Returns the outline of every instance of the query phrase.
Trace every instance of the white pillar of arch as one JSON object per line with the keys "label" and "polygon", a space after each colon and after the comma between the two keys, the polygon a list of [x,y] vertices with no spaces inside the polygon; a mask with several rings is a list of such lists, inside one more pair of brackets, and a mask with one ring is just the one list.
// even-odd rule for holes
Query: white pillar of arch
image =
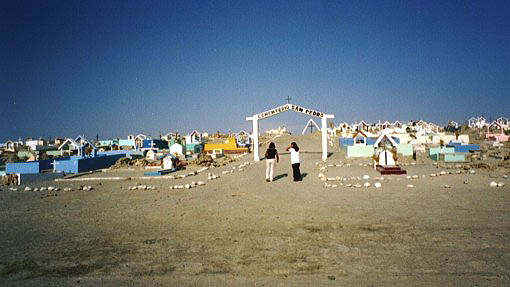
{"label": "white pillar of arch", "polygon": [[252,128],[252,134],[251,136],[253,141],[252,142],[253,149],[252,150],[254,157],[254,161],[260,161],[259,154],[259,127],[258,118],[254,116],[255,117],[247,117],[246,120],[251,120],[253,125]]}
{"label": "white pillar of arch", "polygon": [[321,119],[321,123],[322,141],[322,159],[324,162],[327,158],[327,119],[328,118],[324,117],[322,118]]}
{"label": "white pillar of arch", "polygon": [[328,145],[327,138],[327,119],[332,118],[334,118],[334,115],[324,115],[321,119],[321,124],[322,144],[322,160],[325,161],[327,160],[327,154],[328,156],[327,149],[327,143]]}

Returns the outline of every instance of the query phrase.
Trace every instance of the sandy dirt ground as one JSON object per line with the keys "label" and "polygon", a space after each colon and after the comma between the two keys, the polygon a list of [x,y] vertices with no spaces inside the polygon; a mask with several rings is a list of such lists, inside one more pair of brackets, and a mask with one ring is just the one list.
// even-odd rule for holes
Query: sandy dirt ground
{"label": "sandy dirt ground", "polygon": [[[339,177],[346,180],[328,182],[339,187],[326,189],[318,178],[320,163],[320,138],[316,136],[284,136],[275,140],[280,153],[292,140],[301,145],[302,172],[305,176],[303,182],[293,182],[289,154],[283,153],[276,167],[274,183],[265,183],[265,161],[253,162],[250,154],[227,166],[216,168],[182,179],[135,179],[143,175],[143,170],[111,170],[83,176],[64,182],[44,182],[30,187],[50,186],[73,187],[73,191],[64,192],[32,191],[11,191],[3,185],[0,197],[0,285],[54,285],[95,286],[99,285],[172,286],[321,286],[325,285],[368,286],[508,286],[510,282],[510,186],[504,170],[456,174],[457,169],[438,168],[430,162],[404,166],[410,176],[417,175],[417,179],[400,176],[381,176],[368,165],[368,159],[346,161],[344,154],[336,147],[326,163],[341,165],[329,167],[323,171],[328,177]],[[205,181],[206,185],[190,189],[168,189],[172,185],[186,184],[192,181]],[[134,179],[75,181],[81,178],[130,177]],[[154,185],[156,190],[127,190],[136,184]],[[490,181],[507,183],[504,187],[489,188]],[[221,176],[217,180],[207,180],[208,171]],[[91,185],[92,191],[76,190],[79,185]],[[371,182],[371,188],[346,186]],[[199,168],[190,167],[175,174],[186,174]],[[246,161],[254,163],[239,170],[238,166]],[[429,174],[442,171],[448,174],[433,177]],[[231,169],[237,167],[235,172],[222,175],[222,171]],[[374,188],[374,182],[381,182],[382,188]],[[363,181],[364,174],[371,178]]]}

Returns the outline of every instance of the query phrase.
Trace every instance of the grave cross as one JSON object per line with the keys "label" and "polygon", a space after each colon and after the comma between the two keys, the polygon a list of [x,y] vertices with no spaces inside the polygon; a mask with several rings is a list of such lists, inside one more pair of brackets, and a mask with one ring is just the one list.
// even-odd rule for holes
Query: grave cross
{"label": "grave cross", "polygon": [[56,172],[56,165],[59,163],[55,160],[54,159],[52,163],[49,164],[52,165],[53,165],[53,172]]}
{"label": "grave cross", "polygon": [[289,96],[286,98],[285,99],[289,105],[290,103],[291,98]]}

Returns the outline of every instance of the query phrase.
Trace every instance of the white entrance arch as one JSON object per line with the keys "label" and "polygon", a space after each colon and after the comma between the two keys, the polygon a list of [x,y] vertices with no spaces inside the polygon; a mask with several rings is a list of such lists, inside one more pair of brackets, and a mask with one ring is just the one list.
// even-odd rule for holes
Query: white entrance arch
{"label": "white entrance arch", "polygon": [[325,160],[327,159],[327,119],[333,119],[334,115],[332,114],[330,115],[310,109],[305,108],[297,105],[291,104],[287,104],[258,114],[256,114],[251,117],[246,117],[246,121],[252,121],[253,127],[252,134],[251,136],[253,140],[253,149],[254,161],[260,161],[259,154],[259,120],[261,120],[289,110],[321,118],[321,122],[322,144],[322,159]]}

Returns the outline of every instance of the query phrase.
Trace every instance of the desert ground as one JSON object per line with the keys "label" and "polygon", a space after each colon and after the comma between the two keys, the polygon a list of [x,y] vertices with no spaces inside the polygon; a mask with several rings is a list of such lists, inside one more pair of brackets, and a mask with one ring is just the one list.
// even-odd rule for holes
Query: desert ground
{"label": "desert ground", "polygon": [[[57,186],[59,191],[24,191],[24,186],[13,192],[5,186],[0,186],[0,286],[62,285],[85,286],[109,285],[162,286],[337,286],[508,286],[510,282],[510,187],[505,170],[474,169],[474,173],[455,166],[436,166],[429,159],[403,165],[407,175],[381,177],[369,164],[369,159],[347,160],[338,147],[330,148],[331,154],[325,165],[321,162],[320,136],[283,136],[274,140],[282,156],[276,166],[274,183],[265,182],[265,161],[254,162],[250,153],[225,166],[210,169],[193,176],[178,179],[166,177],[145,179],[142,169],[113,169],[54,182],[43,182],[30,187]],[[293,140],[301,147],[301,171],[305,176],[303,182],[293,182],[289,154],[283,150]],[[192,181],[204,181],[206,185],[188,189],[169,189],[175,185],[183,185]],[[318,176],[319,172],[341,181],[326,181],[337,186],[325,188]],[[137,185],[155,186],[154,190],[128,190]],[[190,166],[172,175],[186,174],[200,168]],[[501,187],[488,187],[491,181],[507,184]],[[221,177],[214,180],[207,180],[209,171]],[[80,185],[93,186],[91,191],[77,190]],[[347,185],[371,183],[369,188]],[[252,162],[239,171],[239,164]],[[375,189],[374,182],[380,182],[382,186]],[[70,186],[74,191],[62,191]],[[221,174],[234,168],[233,173]]]}

